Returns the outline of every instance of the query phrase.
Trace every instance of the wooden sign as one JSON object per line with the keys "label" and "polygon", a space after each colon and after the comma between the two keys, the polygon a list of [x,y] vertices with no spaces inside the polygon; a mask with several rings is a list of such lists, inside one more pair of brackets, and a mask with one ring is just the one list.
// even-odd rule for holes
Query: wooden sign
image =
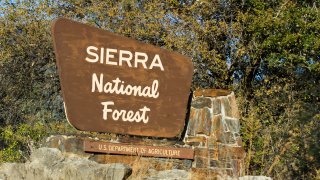
{"label": "wooden sign", "polygon": [[184,127],[191,82],[193,71],[193,67],[190,59],[179,54],[105,31],[100,29],[62,18],[59,18],[53,22],[52,31],[55,51],[67,118],[70,123],[79,130],[148,136],[167,137],[175,137],[179,135]]}
{"label": "wooden sign", "polygon": [[118,154],[134,155],[141,156],[162,157],[170,158],[187,159],[193,159],[194,155],[194,150],[190,148],[176,148],[170,147],[152,146],[132,145],[128,144],[116,143],[101,142],[95,141],[84,141],[84,151],[87,152],[97,152],[101,153]]}

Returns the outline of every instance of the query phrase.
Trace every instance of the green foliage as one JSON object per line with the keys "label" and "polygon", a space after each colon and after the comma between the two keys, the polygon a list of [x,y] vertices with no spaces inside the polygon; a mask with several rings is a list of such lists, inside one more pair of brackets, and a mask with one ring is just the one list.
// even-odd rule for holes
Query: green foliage
{"label": "green foliage", "polygon": [[32,143],[38,144],[41,138],[51,133],[79,133],[65,123],[60,87],[55,64],[50,31],[50,23],[55,17],[63,16],[167,49],[179,52],[192,58],[195,69],[192,88],[228,88],[236,92],[243,117],[241,121],[243,142],[247,151],[246,162],[246,174],[260,174],[272,176],[276,179],[312,179],[319,178],[320,166],[319,127],[320,113],[320,12],[320,1],[288,0],[273,0],[269,1],[255,0],[243,0],[184,1],[174,0],[166,1],[124,0],[120,1],[60,0],[46,0],[44,1],[0,2],[0,124],[1,130],[0,147],[0,161],[10,161],[23,160],[31,149]]}
{"label": "green foliage", "polygon": [[77,133],[75,129],[65,122],[51,122],[43,124],[42,122],[35,118],[35,121],[31,123],[20,123],[15,126],[11,125],[8,125],[0,128],[0,137],[1,143],[0,158],[0,162],[11,162],[22,161],[26,160],[31,151],[38,147],[42,142],[44,138],[51,134],[62,134],[71,133],[75,134]]}
{"label": "green foliage", "polygon": [[37,142],[41,141],[44,137],[48,135],[47,133],[44,125],[40,123],[36,123],[36,124],[32,126],[28,124],[22,123],[24,124],[19,124],[17,128],[13,128],[11,125],[1,128],[1,132],[2,131],[0,135],[2,143],[6,144],[9,146],[3,148],[0,152],[0,158],[1,156],[0,162],[2,161],[6,162],[7,161],[11,162],[15,161],[19,161],[26,157],[28,152],[34,147],[34,143]]}
{"label": "green foliage", "polygon": [[[314,176],[319,168],[319,146],[315,141],[319,140],[319,134],[317,130],[319,126],[317,119],[320,107],[319,100],[319,72],[314,67],[319,65],[319,50],[320,14],[318,9],[319,3],[315,2],[313,6],[306,4],[299,4],[293,1],[281,1],[277,4],[263,2],[264,6],[259,6],[240,14],[240,18],[243,28],[244,35],[239,43],[242,54],[238,57],[241,62],[246,56],[252,59],[245,65],[251,67],[246,72],[246,78],[242,80],[245,87],[239,91],[246,98],[242,104],[243,115],[244,119],[243,128],[244,140],[249,153],[247,157],[247,172],[255,171],[259,174],[266,174],[278,179],[289,177],[310,178]],[[260,124],[259,128],[251,130],[252,122]]]}

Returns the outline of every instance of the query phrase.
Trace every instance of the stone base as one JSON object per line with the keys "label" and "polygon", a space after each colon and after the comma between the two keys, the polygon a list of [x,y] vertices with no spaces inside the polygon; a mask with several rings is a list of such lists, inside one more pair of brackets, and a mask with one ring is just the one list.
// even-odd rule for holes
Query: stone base
{"label": "stone base", "polygon": [[[233,91],[207,89],[194,92],[190,109],[190,116],[187,121],[185,132],[182,136],[175,139],[164,139],[132,136],[116,135],[97,134],[98,137],[78,136],[70,136],[58,135],[47,138],[43,145],[48,151],[57,151],[64,156],[68,155],[75,156],[81,161],[91,165],[84,165],[77,161],[78,165],[71,166],[76,170],[82,171],[82,168],[88,168],[92,165],[105,168],[110,166],[110,164],[120,164],[119,166],[124,167],[126,174],[119,176],[120,178],[137,179],[160,179],[165,177],[167,179],[193,179],[236,179],[243,175],[243,167],[245,154],[240,135],[240,130],[239,113]],[[84,140],[89,140],[102,141],[116,143],[123,143],[148,146],[157,146],[184,147],[191,148],[195,151],[193,160],[133,156],[127,155],[116,155],[97,153],[85,153],[83,145]],[[43,153],[43,159],[34,162],[43,162],[40,166],[47,164],[46,161],[54,167],[48,167],[50,173],[63,172],[65,167],[58,164],[65,158],[55,160],[53,155]],[[31,158],[31,163],[27,164],[24,173],[28,171],[39,171],[32,166],[34,159]],[[21,165],[7,165],[7,171],[19,171]],[[72,172],[76,179],[81,178],[81,172]],[[100,173],[113,173],[113,170],[108,171],[96,169]],[[51,163],[56,162],[61,169]],[[45,180],[47,176],[38,175]],[[106,175],[100,177],[108,177]],[[23,178],[28,176],[20,176]]]}
{"label": "stone base", "polygon": [[[50,148],[55,148],[60,150],[61,152],[69,154],[74,154],[80,157],[86,158],[100,164],[110,164],[118,163],[123,164],[131,168],[133,177],[144,176],[148,177],[155,176],[155,172],[165,172],[169,170],[182,170],[186,172],[191,179],[198,178],[202,176],[208,177],[208,175],[213,178],[232,177],[239,177],[241,169],[241,165],[244,152],[238,147],[233,147],[217,146],[217,149],[213,149],[200,147],[194,147],[195,153],[194,160],[182,159],[174,159],[136,156],[124,155],[117,155],[97,153],[87,153],[83,151],[83,141],[86,139],[93,139],[93,138],[87,137],[82,137],[57,135],[58,136],[52,136],[46,139],[43,146]],[[190,146],[181,142],[176,144],[172,141],[165,141],[163,146],[171,145],[183,147]],[[104,141],[102,139],[94,138],[96,140]],[[121,140],[107,140],[113,142]],[[161,146],[161,141],[156,144]],[[127,142],[122,140],[121,143]]]}
{"label": "stone base", "polygon": [[[88,140],[93,138],[87,137],[66,136],[60,135],[52,136],[46,139],[46,141],[44,144],[45,147],[56,148],[63,152],[76,154],[80,156],[88,158],[91,160],[101,164],[116,163],[122,163],[131,166],[138,162],[141,164],[148,164],[149,168],[159,171],[171,169],[189,170],[192,166],[192,160],[184,159],[185,160],[179,159],[158,158],[152,157],[145,157],[126,155],[119,155],[96,153],[88,153],[84,152],[83,147],[83,142],[86,138]],[[174,141],[170,142],[171,143],[166,142],[162,145],[159,141],[157,145],[166,146],[170,144],[171,147],[174,143]],[[130,142],[118,140],[117,142],[126,143]],[[174,146],[182,146],[181,144],[177,144]],[[100,141],[107,141],[103,139],[100,139]],[[110,140],[108,140],[114,142],[117,140]],[[140,143],[135,142],[136,145]],[[99,140],[96,137],[95,140]]]}
{"label": "stone base", "polygon": [[[240,133],[240,124],[239,119],[240,117],[234,93],[226,90],[207,89],[205,90],[199,90],[194,92],[191,104],[190,111],[186,127],[185,132],[180,139],[163,139],[143,137],[117,135],[106,137],[101,136],[100,138],[65,136],[55,136],[48,138],[45,144],[45,147],[56,148],[64,152],[74,153],[90,159],[101,164],[116,163],[123,163],[133,168],[133,174],[140,172],[143,167],[157,171],[163,171],[175,169],[188,171],[192,177],[208,176],[217,177],[221,177],[225,176],[237,178],[243,175],[245,153],[242,144]],[[195,152],[194,156],[194,160],[186,160],[162,158],[157,158],[133,156],[90,153],[83,152],[83,142],[85,139],[90,140],[96,140],[117,143],[123,143],[148,146],[168,146],[193,148]]]}

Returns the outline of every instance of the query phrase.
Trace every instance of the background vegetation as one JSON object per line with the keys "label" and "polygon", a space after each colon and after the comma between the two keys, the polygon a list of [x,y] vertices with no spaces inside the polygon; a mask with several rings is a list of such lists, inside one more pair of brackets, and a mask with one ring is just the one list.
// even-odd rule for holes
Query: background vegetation
{"label": "background vegetation", "polygon": [[175,0],[162,1],[150,0],[124,0],[120,1],[108,0],[48,0],[40,1],[31,0],[27,1],[0,1],[0,150],[0,162],[11,161],[23,161],[42,138],[53,133],[69,133],[75,131],[66,122],[63,110],[62,100],[50,33],[50,23],[54,18],[62,16],[164,48],[182,53],[192,58],[195,68],[193,83],[193,88],[223,88],[235,91],[242,114],[241,122],[243,142],[247,152],[246,161],[246,173],[250,174],[271,176],[277,179],[311,179],[320,178],[320,50],[320,0],[310,0],[187,0],[183,1]]}

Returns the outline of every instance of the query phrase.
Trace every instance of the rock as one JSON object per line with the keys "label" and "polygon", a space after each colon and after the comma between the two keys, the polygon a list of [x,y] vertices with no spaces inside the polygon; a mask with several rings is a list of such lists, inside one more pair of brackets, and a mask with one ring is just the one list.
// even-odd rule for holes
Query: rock
{"label": "rock", "polygon": [[194,151],[195,151],[194,154],[195,156],[204,157],[208,157],[209,155],[209,149],[207,148],[195,148]]}
{"label": "rock", "polygon": [[72,136],[56,135],[58,136],[52,136],[47,138],[45,143],[43,144],[47,147],[52,148],[56,148],[63,152],[73,153],[84,157],[88,157],[91,155],[89,154],[84,152],[83,149],[83,139],[78,137]]}
{"label": "rock", "polygon": [[218,148],[219,152],[219,160],[234,159],[244,159],[245,153],[244,148],[240,146],[236,146],[220,144]]}
{"label": "rock", "polygon": [[196,128],[198,121],[197,116],[198,118],[198,109],[192,108],[190,109],[190,113],[189,120],[187,130],[187,135],[194,136],[196,135]]}
{"label": "rock", "polygon": [[209,163],[209,158],[205,157],[195,157],[194,160],[193,165],[194,163],[194,167],[199,168],[209,168],[210,164]]}
{"label": "rock", "polygon": [[232,108],[229,101],[227,97],[221,97],[221,111],[223,114],[224,115],[230,117],[232,117]]}
{"label": "rock", "polygon": [[211,108],[212,102],[211,104],[211,100],[212,99],[208,98],[199,97],[192,101],[191,106],[194,108],[200,109],[201,108],[208,107],[206,108]]}
{"label": "rock", "polygon": [[212,119],[210,111],[208,108],[203,108],[199,109],[191,108],[190,116],[189,121],[187,134],[193,136],[197,135],[198,134],[210,135],[211,129]]}
{"label": "rock", "polygon": [[1,166],[0,177],[5,180],[24,179],[44,180],[49,179],[57,180],[60,179],[80,179],[78,180],[87,179],[91,180],[99,179],[103,180],[107,179],[118,180],[126,179],[131,173],[131,168],[126,165],[118,163],[110,164],[99,164],[95,162],[79,156],[74,154],[70,154],[62,153],[58,149],[48,148],[41,148],[33,152],[31,156],[31,161],[23,164],[21,163],[7,163]]}
{"label": "rock", "polygon": [[212,101],[212,111],[214,115],[222,113],[221,112],[221,100],[217,98],[214,98]]}
{"label": "rock", "polygon": [[194,90],[193,95],[196,97],[202,96],[207,97],[211,97],[226,96],[232,93],[230,92],[232,91],[220,89],[200,89],[195,91]]}
{"label": "rock", "polygon": [[211,117],[210,110],[207,108],[202,108],[204,109],[200,109],[198,115],[198,121],[196,130],[196,134],[199,134],[210,135],[211,129]]}
{"label": "rock", "polygon": [[242,176],[244,177],[239,177],[239,180],[272,180],[272,178],[264,176]]}
{"label": "rock", "polygon": [[43,165],[47,167],[49,167],[53,165],[53,163],[59,162],[63,160],[64,156],[63,158],[62,152],[55,148],[39,148],[32,153],[30,157],[31,163],[35,163],[35,162]]}
{"label": "rock", "polygon": [[224,130],[223,126],[222,117],[221,115],[214,115],[212,119],[212,131],[222,131]]}
{"label": "rock", "polygon": [[207,138],[202,136],[199,136],[195,137],[186,137],[184,140],[185,143],[191,145],[196,146],[205,144],[207,142]]}
{"label": "rock", "polygon": [[234,93],[232,92],[228,97],[232,111],[232,117],[235,118],[239,119],[240,117],[240,115],[236,101],[236,99]]}
{"label": "rock", "polygon": [[225,130],[226,132],[230,132],[239,133],[240,131],[240,124],[239,120],[235,119],[228,118],[224,118],[225,126]]}
{"label": "rock", "polygon": [[186,180],[191,179],[190,174],[188,171],[182,170],[175,169],[171,170],[157,171],[153,170],[149,171],[149,177],[145,178],[147,180]]}
{"label": "rock", "polygon": [[0,170],[0,179],[3,180],[18,179],[22,179],[23,175],[26,171],[24,164],[20,163],[5,163],[1,165]]}
{"label": "rock", "polygon": [[232,145],[236,143],[236,137],[232,134],[234,133],[221,131],[216,131],[215,133],[215,137],[217,137],[217,142],[227,144],[232,144]]}
{"label": "rock", "polygon": [[242,176],[240,175],[244,173],[244,160],[234,159],[232,161],[231,159],[231,164],[233,169],[234,175],[235,176],[237,177]]}
{"label": "rock", "polygon": [[191,179],[195,179],[216,180],[223,180],[228,179],[229,176],[230,178],[229,174],[232,174],[232,169],[226,168],[192,168],[191,171]]}

